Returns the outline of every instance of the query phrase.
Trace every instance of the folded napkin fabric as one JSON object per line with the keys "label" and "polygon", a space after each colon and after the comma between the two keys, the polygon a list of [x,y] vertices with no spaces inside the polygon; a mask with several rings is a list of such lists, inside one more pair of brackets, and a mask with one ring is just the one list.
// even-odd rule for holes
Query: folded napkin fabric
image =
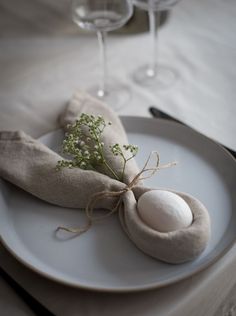
{"label": "folded napkin fabric", "polygon": [[[83,170],[78,168],[74,169],[65,168],[59,171],[56,170],[57,161],[63,158],[38,141],[33,139],[23,132],[0,132],[0,176],[5,179],[26,191],[45,201],[64,207],[83,208],[87,205],[90,195],[105,190],[119,190],[122,185],[121,183],[105,175],[95,172],[87,170]],[[104,207],[108,208],[112,207],[111,201],[100,201],[99,207]]]}
{"label": "folded napkin fabric", "polygon": [[123,198],[124,202],[119,212],[120,221],[127,234],[136,245],[140,249],[145,253],[164,262],[176,264],[186,262],[194,259],[202,253],[206,246],[210,236],[210,223],[208,211],[200,201],[185,193],[172,191],[185,200],[192,211],[194,219],[192,224],[189,227],[178,230],[165,233],[157,231],[147,226],[140,218],[137,211],[137,201],[140,196],[151,189],[143,186],[134,188],[134,195],[130,191],[125,194]]}
{"label": "folded napkin fabric", "polygon": [[[62,159],[60,155],[50,149],[39,141],[32,138],[21,131],[2,131],[0,135],[0,176],[33,195],[47,202],[64,207],[85,208],[94,194],[105,191],[110,192],[124,191],[120,197],[105,197],[96,201],[96,208],[103,208],[112,210],[119,200],[123,200],[119,208],[119,216],[121,225],[128,236],[140,250],[151,256],[169,263],[179,263],[191,260],[198,256],[206,247],[210,234],[210,223],[208,213],[204,206],[197,200],[184,193],[178,193],[189,205],[193,213],[194,219],[190,227],[178,231],[167,233],[159,233],[144,224],[138,215],[137,208],[137,201],[140,196],[151,188],[144,187],[141,182],[130,190],[124,190],[139,172],[135,159],[130,160],[127,164],[123,182],[113,179],[111,174],[105,169],[100,167],[97,171],[85,170],[78,168],[56,170],[57,162]],[[83,113],[103,116],[106,121],[112,121],[112,126],[104,130],[103,136],[105,158],[115,170],[120,171],[121,167],[119,157],[114,157],[108,148],[116,143],[122,144],[128,144],[126,133],[117,115],[105,105],[83,92],[77,92],[59,118],[59,124],[66,132],[68,124],[72,123]]]}

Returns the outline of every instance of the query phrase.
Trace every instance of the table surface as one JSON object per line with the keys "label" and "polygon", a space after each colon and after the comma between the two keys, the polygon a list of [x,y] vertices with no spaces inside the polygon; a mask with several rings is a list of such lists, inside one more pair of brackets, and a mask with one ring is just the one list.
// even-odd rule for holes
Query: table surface
{"label": "table surface", "polygon": [[[236,50],[235,30],[236,26],[236,0],[182,0],[172,11],[159,33],[158,61],[174,68],[178,74],[176,82],[170,89],[162,90],[142,87],[133,82],[132,75],[136,68],[149,59],[149,38],[147,33],[136,33],[108,34],[108,68],[111,75],[129,86],[131,98],[125,107],[119,111],[119,115],[128,115],[149,116],[148,107],[154,105],[186,123],[198,131],[236,151],[235,99],[236,95],[236,72],[235,68]],[[98,49],[95,35],[82,33],[77,30],[68,17],[68,0],[55,1],[51,0],[21,0],[20,5],[18,0],[0,0],[0,129],[22,129],[35,138],[57,127],[57,117],[76,89],[86,89],[97,82],[99,76]],[[0,265],[34,296],[56,315],[106,315],[117,315],[167,315],[216,316],[236,312],[235,302],[236,298],[236,250],[235,246],[213,266],[189,279],[165,288],[141,293],[115,294],[96,293],[69,288],[46,279],[29,270],[16,261],[1,244],[0,249]],[[8,315],[33,315],[30,311],[0,278],[0,308]]]}

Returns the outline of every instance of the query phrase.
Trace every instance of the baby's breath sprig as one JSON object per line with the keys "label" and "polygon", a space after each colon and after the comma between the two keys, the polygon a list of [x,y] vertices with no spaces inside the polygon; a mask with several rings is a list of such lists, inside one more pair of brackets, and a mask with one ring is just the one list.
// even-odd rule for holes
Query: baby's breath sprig
{"label": "baby's breath sprig", "polygon": [[83,169],[96,169],[96,166],[103,165],[111,172],[115,179],[122,181],[124,174],[127,162],[135,156],[138,151],[138,147],[133,145],[123,145],[123,147],[117,144],[110,146],[111,152],[116,156],[121,156],[123,165],[122,170],[122,174],[118,175],[116,171],[112,168],[105,158],[104,151],[104,144],[101,139],[101,136],[106,126],[111,124],[111,122],[106,123],[102,116],[95,116],[82,113],[79,119],[73,124],[68,126],[68,131],[63,142],[63,153],[71,157],[71,159],[58,161],[57,168],[59,170],[64,167],[73,168],[77,167]]}
{"label": "baby's breath sprig", "polygon": [[121,147],[118,143],[114,144],[116,145],[110,146],[110,148],[112,152],[115,156],[119,156],[121,157],[123,166],[122,170],[121,179],[123,179],[126,165],[128,161],[135,157],[138,152],[138,146],[134,145],[124,145]]}

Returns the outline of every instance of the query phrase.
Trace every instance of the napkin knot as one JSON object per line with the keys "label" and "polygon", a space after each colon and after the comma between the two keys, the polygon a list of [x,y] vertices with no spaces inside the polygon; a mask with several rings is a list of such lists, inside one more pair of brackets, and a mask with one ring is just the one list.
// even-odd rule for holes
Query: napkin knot
{"label": "napkin knot", "polygon": [[[114,213],[118,211],[122,202],[122,197],[126,192],[131,191],[137,185],[139,181],[147,179],[153,176],[158,170],[176,165],[176,162],[173,162],[160,166],[160,156],[156,151],[152,151],[148,157],[143,167],[140,172],[136,175],[130,183],[125,186],[122,190],[116,191],[104,191],[98,192],[92,195],[89,202],[86,207],[85,211],[88,221],[84,227],[70,228],[62,226],[58,226],[57,230],[63,230],[71,233],[80,234],[86,232],[92,225],[92,223],[97,221],[102,220],[110,216]],[[114,208],[110,210],[107,214],[97,217],[93,216],[93,212],[96,207],[96,203],[100,200],[106,198],[111,198],[117,196],[118,200]],[[148,167],[151,160],[152,156],[155,156],[155,163],[153,167]],[[149,174],[146,176],[141,176],[147,173]]]}

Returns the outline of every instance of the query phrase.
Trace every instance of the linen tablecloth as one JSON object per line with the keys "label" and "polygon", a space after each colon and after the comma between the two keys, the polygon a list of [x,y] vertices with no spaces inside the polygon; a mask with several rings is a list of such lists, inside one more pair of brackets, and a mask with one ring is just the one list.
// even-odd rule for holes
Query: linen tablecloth
{"label": "linen tablecloth", "polygon": [[[232,0],[182,0],[172,11],[166,23],[160,30],[158,55],[160,63],[165,63],[176,69],[178,76],[175,84],[169,89],[152,91],[133,83],[132,76],[134,70],[149,59],[149,38],[147,33],[125,34],[110,34],[108,41],[108,68],[112,76],[125,83],[130,87],[132,97],[126,106],[119,111],[119,115],[130,115],[149,116],[148,106],[155,105],[191,126],[200,132],[216,140],[232,149],[236,150],[235,102],[236,94],[236,71],[235,67],[236,53],[235,31],[236,27],[236,2]],[[94,34],[79,33],[70,20],[68,14],[69,1],[23,0],[17,1],[0,0],[0,129],[22,129],[33,137],[37,137],[57,127],[56,118],[77,88],[86,88],[96,83],[99,76],[98,53],[97,41]],[[235,246],[221,259],[209,268],[189,279],[165,288],[141,293],[125,294],[104,294],[69,288],[46,279],[27,269],[19,263],[1,245],[0,250],[0,265],[34,296],[57,315],[168,315],[172,316],[185,315],[207,316],[236,315],[236,250]],[[18,300],[4,282],[0,278],[0,310],[6,315],[21,315],[32,315],[25,305]]]}

